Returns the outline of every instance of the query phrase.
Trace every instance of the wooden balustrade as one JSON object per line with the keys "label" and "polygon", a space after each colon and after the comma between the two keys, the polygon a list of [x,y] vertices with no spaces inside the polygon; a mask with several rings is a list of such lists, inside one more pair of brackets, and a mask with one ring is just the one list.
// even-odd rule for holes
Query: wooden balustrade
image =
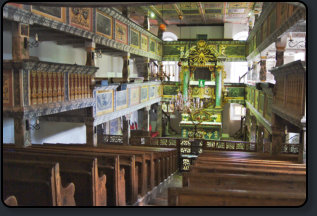
{"label": "wooden balustrade", "polygon": [[65,86],[65,73],[57,72],[49,72],[31,71],[30,75],[30,95],[31,101],[30,105],[35,105],[51,103],[60,102],[65,102],[65,89],[68,86],[69,99],[72,100],[89,98],[92,97],[92,93],[90,90],[90,83],[91,75],[73,73],[68,75],[69,84]]}
{"label": "wooden balustrade", "polygon": [[116,145],[122,145],[123,143],[123,136],[121,135],[103,135],[103,144]]}
{"label": "wooden balustrade", "polygon": [[284,143],[280,145],[280,152],[283,154],[298,154],[299,152],[299,148],[300,144],[294,144]]}

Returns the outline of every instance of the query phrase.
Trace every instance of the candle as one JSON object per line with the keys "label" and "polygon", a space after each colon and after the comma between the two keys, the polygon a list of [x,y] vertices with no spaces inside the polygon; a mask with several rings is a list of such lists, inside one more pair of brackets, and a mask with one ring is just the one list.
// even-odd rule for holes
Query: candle
{"label": "candle", "polygon": [[38,41],[38,36],[36,32],[35,37],[35,41]]}

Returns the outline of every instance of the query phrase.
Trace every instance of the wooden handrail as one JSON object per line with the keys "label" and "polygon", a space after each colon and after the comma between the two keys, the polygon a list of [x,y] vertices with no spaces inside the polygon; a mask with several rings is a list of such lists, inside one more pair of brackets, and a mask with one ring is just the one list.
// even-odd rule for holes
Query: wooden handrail
{"label": "wooden handrail", "polygon": [[239,75],[239,84],[241,80],[241,79],[246,76],[249,71],[248,71],[240,77]]}

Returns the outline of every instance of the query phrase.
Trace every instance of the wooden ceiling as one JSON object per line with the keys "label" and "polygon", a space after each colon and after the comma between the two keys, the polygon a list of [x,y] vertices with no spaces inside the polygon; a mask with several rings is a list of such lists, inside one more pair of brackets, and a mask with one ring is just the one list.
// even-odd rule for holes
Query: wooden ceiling
{"label": "wooden ceiling", "polygon": [[[162,23],[169,25],[175,24],[190,25],[198,25],[203,24],[208,25],[216,24],[231,23],[246,24],[248,21],[249,12],[253,11],[254,14],[260,14],[262,9],[263,2],[178,2],[180,3],[164,4],[159,4],[143,6],[135,6],[130,7],[122,6],[117,6],[116,9],[122,12],[124,10],[128,10],[131,19],[138,23],[142,25],[144,21],[144,16],[147,12],[151,13],[152,11],[155,15],[155,18],[150,18],[151,25],[156,25]],[[180,23],[179,15],[183,15],[183,19]]]}

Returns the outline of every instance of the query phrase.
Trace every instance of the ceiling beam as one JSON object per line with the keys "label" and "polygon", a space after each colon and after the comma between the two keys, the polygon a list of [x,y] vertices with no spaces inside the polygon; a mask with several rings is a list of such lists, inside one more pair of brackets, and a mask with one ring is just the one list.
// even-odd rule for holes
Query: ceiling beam
{"label": "ceiling beam", "polygon": [[33,5],[44,6],[64,7],[115,7],[120,6],[135,7],[146,6],[162,4],[169,4],[178,3],[176,2],[15,2],[17,3]]}
{"label": "ceiling beam", "polygon": [[201,16],[203,23],[207,24],[206,23],[206,20],[205,13],[204,9],[201,3],[202,2],[197,2],[197,5],[199,9],[199,12]]}
{"label": "ceiling beam", "polygon": [[173,6],[176,11],[178,15],[179,16],[183,16],[184,18],[184,16],[181,10],[178,5],[179,4],[173,4]]}
{"label": "ceiling beam", "polygon": [[147,11],[152,11],[156,16],[157,20],[165,24],[166,25],[168,25],[165,20],[164,21],[162,14],[158,11],[160,10],[158,10],[153,6],[148,6],[150,7],[145,7]]}

